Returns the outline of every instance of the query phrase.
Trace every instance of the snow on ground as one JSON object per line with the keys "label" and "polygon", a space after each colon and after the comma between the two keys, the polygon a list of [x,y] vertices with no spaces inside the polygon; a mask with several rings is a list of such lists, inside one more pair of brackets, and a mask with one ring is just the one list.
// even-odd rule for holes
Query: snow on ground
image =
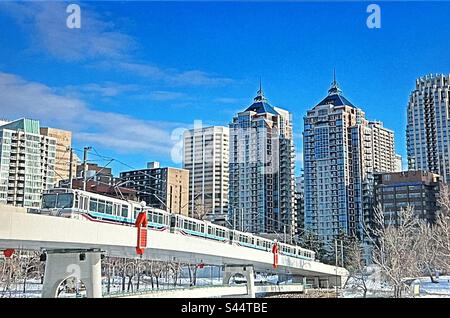
{"label": "snow on ground", "polygon": [[[419,277],[416,281],[419,286],[419,295],[415,295],[414,297],[422,297],[426,298],[435,297],[450,297],[450,276],[442,276],[438,279],[438,283],[433,283],[430,277]],[[393,293],[393,289],[382,278],[381,271],[375,266],[373,265],[368,267],[369,276],[366,282],[368,289],[366,297],[379,298],[392,297]],[[346,298],[358,298],[363,297],[363,290],[357,288],[357,281],[353,278],[349,278],[345,288],[341,293],[341,297]],[[413,294],[404,293],[404,297],[413,297]]]}

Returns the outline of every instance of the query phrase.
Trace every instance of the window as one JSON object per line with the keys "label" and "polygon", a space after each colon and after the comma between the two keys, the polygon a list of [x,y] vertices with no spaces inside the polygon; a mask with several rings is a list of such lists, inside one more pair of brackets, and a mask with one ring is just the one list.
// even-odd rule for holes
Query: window
{"label": "window", "polygon": [[73,194],[59,194],[57,197],[57,203],[56,207],[59,208],[72,208],[73,206]]}
{"label": "window", "polygon": [[106,205],[105,207],[106,204],[104,200],[99,200],[98,203],[98,212],[101,213],[105,213],[106,209]]}
{"label": "window", "polygon": [[96,200],[98,199],[90,198],[89,207],[89,211],[92,212],[97,212],[97,207],[98,201]]}
{"label": "window", "polygon": [[106,207],[105,211],[106,213],[111,215],[112,213],[112,203],[110,202],[106,202]]}
{"label": "window", "polygon": [[122,205],[122,211],[121,216],[124,217],[128,217],[128,206],[126,205]]}

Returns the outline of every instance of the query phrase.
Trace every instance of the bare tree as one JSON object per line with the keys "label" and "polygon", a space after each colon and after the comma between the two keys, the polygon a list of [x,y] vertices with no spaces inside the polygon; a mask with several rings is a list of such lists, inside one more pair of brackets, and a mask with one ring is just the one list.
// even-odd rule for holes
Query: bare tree
{"label": "bare tree", "polygon": [[350,280],[350,278],[353,278],[352,283],[353,283],[352,287],[363,291],[363,297],[366,298],[368,290],[368,286],[367,283],[369,279],[370,274],[367,267],[365,263],[364,257],[363,248],[358,240],[354,239],[349,243],[347,254],[347,265],[346,267],[349,272],[349,279],[347,280],[346,285]]}
{"label": "bare tree", "polygon": [[198,197],[194,202],[194,207],[193,211],[194,217],[195,218],[202,220],[204,220],[208,212],[200,197]]}
{"label": "bare tree", "polygon": [[366,236],[372,241],[372,259],[375,264],[379,266],[383,275],[394,289],[394,297],[401,297],[404,286],[403,278],[410,277],[415,277],[420,275],[417,264],[418,263],[419,243],[421,239],[418,235],[420,226],[420,221],[414,214],[413,208],[409,206],[402,209],[396,213],[395,217],[385,220],[385,215],[381,207],[374,208],[374,219],[372,227],[366,224],[365,229]]}

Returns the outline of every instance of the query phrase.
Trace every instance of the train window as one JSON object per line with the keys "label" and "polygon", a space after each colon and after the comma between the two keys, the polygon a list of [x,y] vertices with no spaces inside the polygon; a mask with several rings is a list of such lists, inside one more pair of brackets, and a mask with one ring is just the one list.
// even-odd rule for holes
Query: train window
{"label": "train window", "polygon": [[92,212],[97,212],[97,199],[91,198],[90,197],[89,207],[89,211]]}
{"label": "train window", "polygon": [[56,194],[44,194],[43,197],[42,204],[42,208],[55,208],[56,206]]}
{"label": "train window", "polygon": [[84,197],[84,210],[87,211],[88,209],[88,197]]}
{"label": "train window", "polygon": [[57,198],[57,202],[56,207],[59,208],[72,208],[73,206],[74,201],[73,197],[74,195],[70,193],[66,193],[62,194],[58,194]]}
{"label": "train window", "polygon": [[79,202],[79,196],[77,193],[75,196],[75,202],[74,206],[76,209],[80,206],[78,206]]}
{"label": "train window", "polygon": [[141,211],[141,208],[139,207],[135,207],[134,210],[134,219],[136,219],[138,215]]}
{"label": "train window", "polygon": [[210,226],[208,226],[207,229],[209,235],[212,235],[213,234],[212,227]]}
{"label": "train window", "polygon": [[126,205],[122,205],[122,217],[127,217],[128,215],[128,206]]}
{"label": "train window", "polygon": [[103,200],[99,200],[98,203],[98,212],[101,213],[105,213],[106,208],[105,205],[105,201]]}
{"label": "train window", "polygon": [[205,227],[202,223],[200,226],[200,232],[204,233],[205,231]]}
{"label": "train window", "polygon": [[106,202],[106,207],[105,211],[106,213],[111,215],[112,213],[112,203],[110,202]]}

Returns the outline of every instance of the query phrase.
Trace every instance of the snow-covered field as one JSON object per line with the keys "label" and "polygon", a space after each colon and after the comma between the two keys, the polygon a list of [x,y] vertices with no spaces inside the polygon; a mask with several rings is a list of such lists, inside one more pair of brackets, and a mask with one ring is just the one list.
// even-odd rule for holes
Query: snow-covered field
{"label": "snow-covered field", "polygon": [[[419,294],[414,296],[412,292],[405,292],[403,297],[429,298],[442,297],[446,297],[450,298],[450,276],[440,276],[437,283],[433,283],[429,277],[420,277],[416,279],[415,284],[419,285]],[[368,290],[366,297],[371,298],[381,298],[392,297],[393,293],[392,287],[389,286],[382,278],[380,271],[374,266],[368,268],[369,273],[370,273],[366,282]],[[342,292],[340,297],[347,298],[359,298],[363,297],[363,289],[357,288],[358,284],[354,278],[350,278]],[[410,290],[414,289],[412,286]]]}

